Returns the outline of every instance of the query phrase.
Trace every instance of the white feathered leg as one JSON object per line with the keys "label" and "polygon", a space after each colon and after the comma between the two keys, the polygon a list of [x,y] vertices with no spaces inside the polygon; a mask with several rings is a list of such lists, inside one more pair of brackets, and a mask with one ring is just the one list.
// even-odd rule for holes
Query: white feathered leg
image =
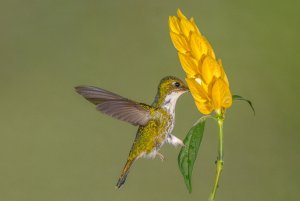
{"label": "white feathered leg", "polygon": [[176,147],[176,146],[180,145],[181,146],[185,146],[182,140],[181,140],[175,136],[171,134],[168,134],[167,139],[167,143],[171,144]]}
{"label": "white feathered leg", "polygon": [[163,163],[164,160],[164,157],[161,153],[157,152],[156,155],[156,156],[160,156],[159,157]]}

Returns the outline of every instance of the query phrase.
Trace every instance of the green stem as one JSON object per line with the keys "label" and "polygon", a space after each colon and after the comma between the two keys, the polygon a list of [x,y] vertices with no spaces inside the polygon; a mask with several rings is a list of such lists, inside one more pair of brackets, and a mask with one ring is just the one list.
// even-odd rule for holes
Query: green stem
{"label": "green stem", "polygon": [[219,183],[220,176],[223,168],[224,159],[223,161],[223,124],[224,120],[223,116],[219,116],[218,118],[219,132],[219,138],[218,151],[218,155],[216,163],[216,171],[215,180],[214,184],[213,189],[209,198],[209,201],[214,201],[216,193]]}

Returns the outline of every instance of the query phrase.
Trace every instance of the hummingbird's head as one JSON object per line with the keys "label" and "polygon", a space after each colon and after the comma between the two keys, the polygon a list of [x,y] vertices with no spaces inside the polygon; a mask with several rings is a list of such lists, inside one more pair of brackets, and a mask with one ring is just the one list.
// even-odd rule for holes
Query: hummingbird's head
{"label": "hummingbird's head", "polygon": [[188,87],[187,86],[183,81],[176,77],[172,76],[166,76],[168,77],[164,77],[160,82],[158,87],[158,91],[154,102],[154,105],[161,106],[167,104],[176,104],[177,99],[184,93],[189,91]]}
{"label": "hummingbird's head", "polygon": [[168,76],[166,77],[165,77],[161,80],[159,85],[158,88],[162,96],[163,94],[168,95],[174,93],[179,93],[181,94],[190,90],[188,88],[186,85],[183,81],[176,77],[172,76]]}

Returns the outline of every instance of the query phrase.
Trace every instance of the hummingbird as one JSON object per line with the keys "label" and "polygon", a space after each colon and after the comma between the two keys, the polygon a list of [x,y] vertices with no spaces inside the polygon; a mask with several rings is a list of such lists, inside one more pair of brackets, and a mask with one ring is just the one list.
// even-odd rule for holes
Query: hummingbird
{"label": "hummingbird", "polygon": [[178,78],[173,76],[167,76],[160,80],[155,98],[152,104],[150,105],[143,103],[133,101],[111,92],[103,89],[91,86],[79,86],[75,87],[77,93],[78,93],[95,105],[97,110],[112,117],[129,123],[135,126],[139,126],[133,143],[126,162],[116,185],[119,189],[125,182],[131,166],[134,162],[140,158],[148,158],[152,159],[158,156],[163,162],[164,156],[159,151],[162,146],[166,143],[176,146],[184,146],[183,141],[171,134],[175,123],[175,106],[178,98],[184,93],[189,91],[189,90],[185,83]]}

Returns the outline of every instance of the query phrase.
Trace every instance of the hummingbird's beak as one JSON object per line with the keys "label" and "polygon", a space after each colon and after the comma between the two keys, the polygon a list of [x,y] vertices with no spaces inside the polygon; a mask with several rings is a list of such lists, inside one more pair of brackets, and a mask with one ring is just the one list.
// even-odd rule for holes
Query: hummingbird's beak
{"label": "hummingbird's beak", "polygon": [[184,94],[186,92],[190,92],[189,88],[186,86],[183,87]]}
{"label": "hummingbird's beak", "polygon": [[186,92],[190,92],[190,88],[189,90],[188,86],[185,86],[185,90]]}

